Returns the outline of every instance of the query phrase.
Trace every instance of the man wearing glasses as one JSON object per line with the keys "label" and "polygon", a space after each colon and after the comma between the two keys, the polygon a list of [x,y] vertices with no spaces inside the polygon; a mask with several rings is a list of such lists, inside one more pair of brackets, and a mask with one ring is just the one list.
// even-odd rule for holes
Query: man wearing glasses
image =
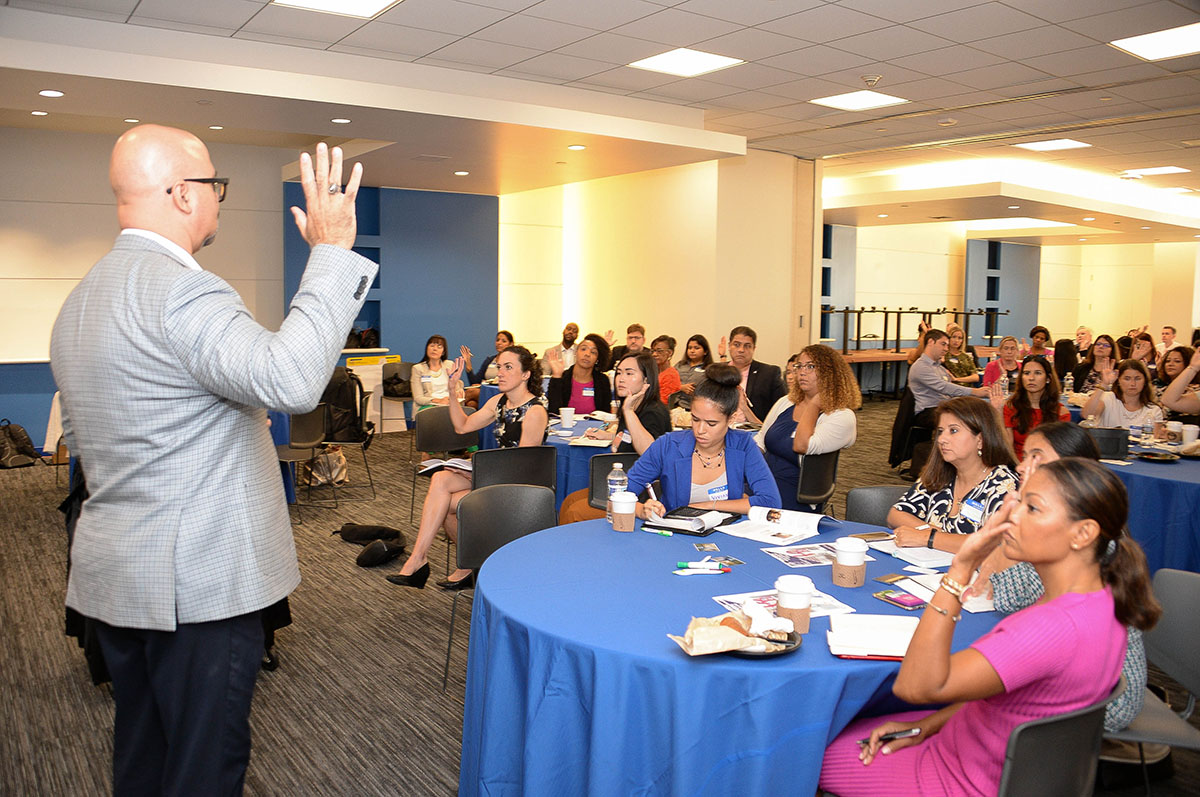
{"label": "man wearing glasses", "polygon": [[214,240],[229,179],[218,176],[202,141],[181,130],[143,124],[124,133],[114,147],[109,171],[121,232],[112,248],[68,295],[51,334],[51,364],[61,397],[64,433],[85,474],[90,495],[82,507],[72,545],[66,605],[92,620],[115,688],[114,793],[240,794],[250,753],[249,711],[264,644],[260,610],[286,597],[300,581],[293,539],[265,409],[301,414],[315,408],[378,266],[351,251],[356,232],[354,201],[362,171],[356,164],[343,194],[341,151],[318,146],[315,166],[307,153],[300,157],[306,208],[291,211],[312,252],[291,310],[277,333],[259,327],[231,286],[199,265],[192,255]]}

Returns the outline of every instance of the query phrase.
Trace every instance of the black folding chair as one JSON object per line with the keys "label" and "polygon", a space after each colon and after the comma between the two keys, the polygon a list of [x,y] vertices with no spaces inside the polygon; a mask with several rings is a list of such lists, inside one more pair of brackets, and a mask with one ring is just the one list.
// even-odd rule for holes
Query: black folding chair
{"label": "black folding chair", "polygon": [[[289,443],[276,446],[277,457],[280,462],[293,466],[313,460],[323,449],[326,432],[326,404],[320,403],[310,412],[289,416]],[[335,487],[331,502],[312,503],[312,481],[310,477],[307,487],[307,499],[303,505],[298,499],[295,504],[297,508],[298,523],[303,523],[302,506],[326,508],[338,508],[337,495]],[[301,474],[297,468],[297,478]]]}
{"label": "black folding chair", "polygon": [[[638,453],[603,453],[593,455],[589,462],[589,494],[588,503],[592,508],[607,510],[607,478],[612,469],[614,463],[620,462],[627,473],[638,458]],[[631,488],[642,487],[639,485],[630,485]],[[639,493],[639,489],[633,489],[632,492]]]}
{"label": "black folding chair", "polygon": [[835,491],[840,450],[819,454],[807,454],[801,459],[796,501],[802,505],[813,505],[817,512],[824,512]]}
{"label": "black folding chair", "polygon": [[[446,406],[435,406],[418,413],[415,420],[416,430],[415,438],[417,451],[421,453],[455,451],[469,448],[478,444],[478,432],[460,434],[455,431],[450,416],[450,408]],[[412,493],[410,505],[410,524],[413,520],[415,505],[415,488],[417,473],[420,468],[420,461],[415,461],[413,466],[412,483]]]}
{"label": "black folding chair", "polygon": [[848,491],[847,495],[845,520],[849,521],[878,526],[887,526],[887,516],[890,510],[910,488],[905,485],[884,485],[876,486],[853,488]]}
{"label": "black folding chair", "polygon": [[543,486],[555,491],[557,476],[556,451],[552,445],[481,450],[473,456],[472,490],[498,484],[522,484]]}

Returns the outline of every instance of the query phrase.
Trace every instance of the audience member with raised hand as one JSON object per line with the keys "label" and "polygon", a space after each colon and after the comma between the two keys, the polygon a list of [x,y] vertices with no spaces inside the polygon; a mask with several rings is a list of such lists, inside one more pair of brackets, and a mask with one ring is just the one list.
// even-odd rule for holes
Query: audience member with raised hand
{"label": "audience member with raised hand", "polygon": [[1041,424],[1057,420],[1070,421],[1070,412],[1060,404],[1060,392],[1057,378],[1051,365],[1043,356],[1031,355],[1022,362],[1021,373],[1011,397],[1001,405],[1006,436],[1018,460],[1022,459],[1024,443],[1029,433]]}
{"label": "audience member with raised hand", "polygon": [[1004,336],[997,348],[997,358],[989,362],[985,367],[982,384],[986,387],[1001,380],[1006,374],[1009,378],[1010,385],[1016,381],[1020,371],[1020,347],[1016,338],[1012,336]]}
{"label": "audience member with raised hand", "polygon": [[[1157,403],[1148,372],[1141,361],[1128,359],[1121,362],[1117,368],[1103,371],[1100,382],[1092,392],[1081,410],[1084,417],[1098,416],[1099,426],[1107,428],[1129,428],[1133,425],[1145,426],[1164,419],[1163,409]],[[1101,340],[1097,340],[1093,347],[1101,346]]]}
{"label": "audience member with raised hand", "polygon": [[942,362],[949,348],[949,335],[940,329],[925,329],[922,333],[924,343],[921,355],[913,362],[909,370],[908,385],[914,397],[914,424],[929,428],[934,425],[937,406],[946,399],[963,396],[985,397],[990,393],[986,387],[971,388],[954,382]]}
{"label": "audience member with raised hand", "polygon": [[984,521],[999,509],[1004,497],[1017,483],[1014,458],[1000,425],[999,416],[987,402],[973,397],[960,397],[944,402],[938,407],[934,441],[930,456],[917,481],[889,512],[886,523],[895,530],[896,545],[903,547],[927,547],[953,552],[962,547],[967,535],[976,531]]}
{"label": "audience member with raised hand", "polygon": [[427,341],[422,359],[413,365],[411,378],[412,394],[417,413],[436,405],[447,405],[450,401],[448,371],[444,357],[449,346],[443,336],[436,334],[431,336]]}
{"label": "audience member with raised hand", "polygon": [[966,339],[964,330],[956,324],[949,324],[946,330],[949,337],[949,348],[943,360],[943,364],[950,373],[953,381],[959,384],[970,385],[979,384],[980,378],[974,353],[965,344]]}
{"label": "audience member with raised hand", "polygon": [[477,384],[492,379],[496,378],[498,370],[496,359],[504,350],[514,345],[514,338],[512,333],[507,330],[501,330],[496,334],[495,343],[495,353],[485,358],[476,371],[472,370],[473,351],[464,346],[460,348],[460,354],[464,362],[464,369],[463,376],[466,380]]}
{"label": "audience member with raised hand", "polygon": [[613,330],[607,330],[605,337],[611,348],[611,363],[606,364],[606,370],[613,368],[628,355],[636,355],[643,351],[646,339],[644,326],[639,323],[634,323],[627,326],[626,344],[613,347]]}
{"label": "audience member with raised hand", "polygon": [[[1064,459],[1039,467],[1017,496],[1013,495],[983,528],[966,540],[923,613],[893,687],[894,694],[909,703],[948,704],[938,711],[921,710],[853,722],[830,744],[823,761],[819,786],[842,796],[940,794],[988,795],[997,793],[1010,734],[1018,724],[1083,708],[1104,699],[1117,683],[1126,652],[1127,625],[1144,630],[1153,626],[1162,612],[1150,588],[1144,557],[1124,529],[1129,503],[1121,480],[1099,463],[1082,459]],[[1011,559],[1032,564],[1045,588],[1039,602],[1008,617],[963,651],[950,652],[964,584],[998,544]],[[882,734],[917,729],[915,736],[882,743]],[[860,750],[857,739],[869,739]]]}
{"label": "audience member with raised hand", "polygon": [[730,364],[739,371],[741,378],[741,393],[738,411],[745,420],[756,424],[786,392],[781,372],[778,366],[759,362],[754,359],[757,342],[757,333],[749,326],[737,326],[730,331],[728,345]]}
{"label": "audience member with raised hand", "polygon": [[606,341],[598,335],[590,334],[574,346],[574,361],[567,371],[558,347],[549,348],[547,360],[552,375],[547,390],[548,411],[556,415],[562,407],[570,407],[580,414],[587,414],[599,409],[607,412],[611,405],[611,384],[601,365],[609,360],[609,349]]}
{"label": "audience member with raised hand", "polygon": [[1162,403],[1171,410],[1186,415],[1200,415],[1200,394],[1196,389],[1196,380],[1200,370],[1200,348],[1191,356],[1189,364],[1182,369],[1162,394]]}
{"label": "audience member with raised hand", "polygon": [[[457,401],[450,402],[450,417],[456,432],[461,434],[480,430],[493,423],[499,448],[539,446],[545,442],[548,417],[541,399],[541,373],[539,360],[523,346],[509,346],[496,356],[499,395],[493,396],[475,413],[467,415]],[[445,468],[434,474],[423,507],[418,533],[411,552],[399,573],[387,577],[388,582],[423,589],[430,572],[427,555],[439,529],[444,525],[448,539],[455,540],[457,536],[456,508],[461,498],[470,491],[472,482],[470,473],[454,468]],[[462,589],[473,585],[473,571],[459,569],[438,585],[446,590]],[[456,361],[449,376],[452,390],[458,387],[465,365],[461,359]]]}
{"label": "audience member with raised hand", "polygon": [[1073,371],[1073,375],[1075,391],[1079,393],[1090,393],[1101,383],[1103,372],[1117,368],[1118,361],[1116,344],[1112,337],[1106,334],[1101,334],[1093,342],[1081,362]]}
{"label": "audience member with raised hand", "polygon": [[679,372],[672,366],[671,361],[675,351],[676,341],[673,337],[666,335],[660,335],[651,342],[651,353],[655,360],[658,371],[658,378],[660,397],[663,404],[667,405],[671,396],[681,389],[681,378]]}
{"label": "audience member with raised hand", "polygon": [[754,506],[780,508],[780,498],[774,479],[750,433],[729,428],[731,417],[738,408],[741,376],[735,368],[725,364],[715,364],[708,367],[706,378],[696,389],[691,408],[692,426],[690,430],[671,432],[654,441],[628,472],[631,489],[638,490],[659,479],[663,488],[658,497],[637,505],[638,517],[660,516],[682,506],[746,513]]}
{"label": "audience member with raised hand", "polygon": [[809,507],[800,505],[797,500],[799,469],[805,455],[836,451],[854,444],[857,433],[857,421],[854,411],[861,406],[861,395],[858,384],[848,365],[838,352],[825,345],[815,344],[807,347],[789,361],[789,394],[779,399],[771,409],[755,439],[776,482],[784,509],[810,511]]}
{"label": "audience member with raised hand", "polygon": [[674,396],[674,404],[685,409],[689,408],[696,385],[704,379],[705,368],[713,363],[713,359],[710,346],[705,336],[697,334],[691,336],[687,341],[684,352],[684,357],[676,363],[675,367],[680,377],[681,384],[679,392]]}
{"label": "audience member with raised hand", "polygon": [[1138,360],[1144,364],[1152,377],[1156,374],[1158,355],[1152,336],[1145,332],[1140,332],[1134,336],[1130,355],[1130,359]]}
{"label": "audience member with raised hand", "polygon": [[1089,327],[1080,325],[1077,329],[1075,335],[1075,347],[1078,357],[1082,359],[1087,356],[1093,341],[1093,331]]}

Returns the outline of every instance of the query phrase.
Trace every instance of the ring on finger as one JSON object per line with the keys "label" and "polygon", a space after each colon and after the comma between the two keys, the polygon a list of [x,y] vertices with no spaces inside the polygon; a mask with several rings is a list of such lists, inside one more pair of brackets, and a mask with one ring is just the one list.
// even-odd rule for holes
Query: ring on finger
{"label": "ring on finger", "polygon": [[335,194],[340,193],[341,189],[340,185],[334,184],[330,184],[327,191],[331,194]]}

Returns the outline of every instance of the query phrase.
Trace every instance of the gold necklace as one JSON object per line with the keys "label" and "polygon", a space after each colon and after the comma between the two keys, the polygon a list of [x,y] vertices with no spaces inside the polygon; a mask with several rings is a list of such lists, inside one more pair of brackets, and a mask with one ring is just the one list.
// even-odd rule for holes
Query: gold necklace
{"label": "gold necklace", "polygon": [[710,458],[707,458],[698,448],[694,450],[696,455],[701,461],[702,467],[706,469],[719,468],[722,462],[724,455],[724,446],[718,453]]}

